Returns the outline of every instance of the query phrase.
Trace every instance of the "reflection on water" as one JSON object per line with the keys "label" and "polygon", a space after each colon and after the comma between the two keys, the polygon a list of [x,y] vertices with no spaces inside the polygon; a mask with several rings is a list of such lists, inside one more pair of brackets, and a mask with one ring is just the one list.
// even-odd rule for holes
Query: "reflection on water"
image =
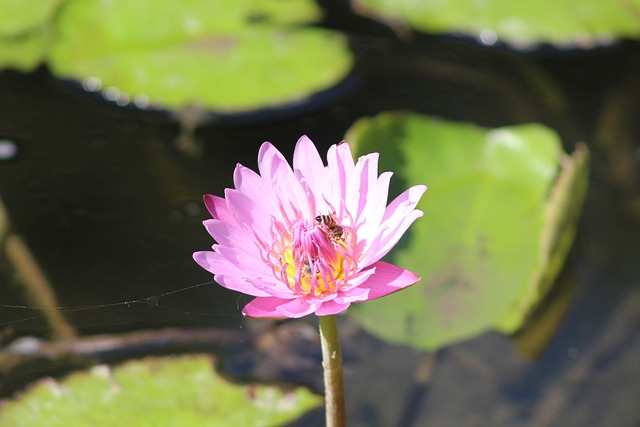
{"label": "reflection on water", "polygon": [[[347,389],[351,426],[392,426],[405,419],[413,425],[544,426],[638,426],[640,415],[636,402],[640,387],[640,339],[639,241],[637,159],[639,131],[629,109],[637,113],[639,46],[632,43],[588,53],[541,52],[525,55],[483,48],[464,41],[422,37],[403,43],[375,32],[352,37],[362,70],[358,86],[335,104],[302,114],[248,123],[208,123],[192,130],[200,150],[190,157],[174,144],[181,130],[175,122],[161,115],[136,114],[86,99],[50,78],[44,69],[28,76],[9,71],[0,72],[0,155],[14,160],[0,163],[0,192],[10,219],[10,233],[21,238],[53,289],[57,306],[83,308],[58,311],[81,335],[133,332],[149,329],[222,327],[237,332],[245,322],[238,313],[247,300],[216,285],[199,286],[177,293],[172,292],[212,280],[192,262],[191,253],[211,244],[200,223],[208,214],[200,207],[203,193],[223,194],[237,162],[255,169],[257,148],[267,138],[290,156],[297,137],[306,133],[324,149],[340,140],[346,130],[358,117],[392,109],[407,109],[493,127],[537,120],[559,131],[568,147],[583,139],[593,152],[592,181],[578,242],[566,269],[577,285],[574,303],[547,350],[535,361],[520,356],[508,338],[491,333],[440,351],[425,384],[416,378],[425,356],[410,349],[385,345],[368,336],[344,319]],[[6,343],[19,336],[48,337],[52,333],[40,312],[18,308],[0,307],[0,336]],[[34,303],[5,259],[1,264],[0,304],[33,307]],[[237,374],[252,371],[229,351],[229,366]],[[618,164],[625,164],[623,179]],[[288,367],[290,380],[296,367]]]}

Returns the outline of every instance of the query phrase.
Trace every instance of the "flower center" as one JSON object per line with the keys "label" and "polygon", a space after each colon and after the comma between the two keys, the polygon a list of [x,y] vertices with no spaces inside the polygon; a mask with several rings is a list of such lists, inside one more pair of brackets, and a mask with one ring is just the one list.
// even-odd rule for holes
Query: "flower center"
{"label": "flower center", "polygon": [[267,249],[266,245],[260,244],[267,252],[267,256],[262,258],[271,266],[274,276],[296,293],[300,295],[305,294],[315,297],[333,293],[348,281],[351,274],[357,267],[357,262],[354,255],[355,240],[355,233],[349,227],[344,227],[338,223],[333,215],[321,215],[312,220],[302,219],[287,228],[279,224],[273,224],[271,232],[274,239],[272,245]]}

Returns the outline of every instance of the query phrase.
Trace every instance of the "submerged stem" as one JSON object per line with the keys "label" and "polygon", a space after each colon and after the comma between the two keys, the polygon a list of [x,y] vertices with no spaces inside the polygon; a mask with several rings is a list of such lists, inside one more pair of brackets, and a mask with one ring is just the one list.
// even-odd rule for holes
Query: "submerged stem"
{"label": "submerged stem", "polygon": [[342,358],[338,332],[336,315],[319,316],[320,334],[322,348],[325,392],[326,422],[326,427],[346,427],[345,399],[344,394]]}

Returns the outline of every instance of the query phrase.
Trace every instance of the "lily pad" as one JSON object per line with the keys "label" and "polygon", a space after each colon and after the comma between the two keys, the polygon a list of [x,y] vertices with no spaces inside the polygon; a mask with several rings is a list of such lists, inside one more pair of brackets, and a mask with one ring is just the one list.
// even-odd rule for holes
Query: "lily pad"
{"label": "lily pad", "polygon": [[47,33],[37,30],[32,33],[26,34],[18,38],[0,38],[0,69],[5,68],[11,68],[23,71],[30,71],[37,67],[42,61],[48,48],[49,42]]}
{"label": "lily pad", "polygon": [[428,350],[433,350],[491,329],[509,333],[517,331],[547,292],[562,265],[575,233],[575,220],[580,211],[586,188],[587,150],[579,147],[572,157],[563,153],[558,136],[548,128],[535,124],[521,125],[489,130],[472,125],[448,122],[409,113],[384,113],[374,118],[359,120],[345,137],[355,145],[358,152],[380,152],[380,169],[394,171],[391,193],[399,194],[402,188],[420,183],[430,187],[418,206],[426,213],[412,227],[389,257],[390,261],[419,274],[422,282],[394,295],[354,307],[350,312],[369,331],[391,342],[407,344]]}
{"label": "lily pad", "polygon": [[42,62],[49,47],[52,37],[51,27],[54,15],[60,5],[64,0],[39,0],[36,8],[32,3],[21,0],[0,0],[0,68],[11,67],[24,71],[28,71],[34,68]]}
{"label": "lily pad", "polygon": [[126,1],[70,0],[59,17],[57,38],[48,63],[56,76],[84,81],[89,90],[102,90],[106,98],[124,104],[134,100],[138,106],[152,106],[174,109],[195,105],[205,109],[228,113],[243,112],[295,103],[337,84],[350,73],[353,60],[344,37],[337,32],[300,25],[319,19],[321,13],[312,0],[261,1],[254,0],[226,1],[191,0],[184,2],[158,2],[151,0]]}
{"label": "lily pad", "polygon": [[399,20],[420,31],[432,33],[460,34],[478,38],[485,44],[492,44],[499,40],[520,48],[527,48],[541,43],[585,48],[623,38],[638,38],[640,34],[640,0],[618,1],[586,0],[578,2],[571,0],[524,0],[520,1],[498,0],[427,0],[423,1],[401,0],[352,0],[353,8],[361,13],[375,16],[396,26]]}
{"label": "lily pad", "polygon": [[105,366],[99,366],[86,372],[74,374],[62,381],[43,380],[15,401],[5,402],[0,413],[0,425],[7,427],[27,426],[31,427],[94,426],[104,427],[130,425],[139,427],[154,426],[272,426],[288,423],[320,405],[322,399],[304,388],[300,388],[286,392],[276,386],[230,384],[213,371],[210,357],[202,355],[177,357],[149,358],[129,362],[112,370]]}
{"label": "lily pad", "polygon": [[23,34],[40,26],[51,19],[60,4],[67,0],[39,0],[37,6],[21,0],[0,0],[0,9],[2,12],[0,15],[0,37],[13,36],[17,36]]}

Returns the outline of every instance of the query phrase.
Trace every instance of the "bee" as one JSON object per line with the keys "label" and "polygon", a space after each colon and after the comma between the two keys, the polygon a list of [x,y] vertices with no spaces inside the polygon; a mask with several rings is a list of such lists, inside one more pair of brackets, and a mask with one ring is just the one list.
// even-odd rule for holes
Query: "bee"
{"label": "bee", "polygon": [[341,240],[344,232],[343,228],[337,223],[334,214],[330,214],[328,215],[319,215],[315,217],[315,219],[319,228],[323,229],[331,241],[337,242]]}

